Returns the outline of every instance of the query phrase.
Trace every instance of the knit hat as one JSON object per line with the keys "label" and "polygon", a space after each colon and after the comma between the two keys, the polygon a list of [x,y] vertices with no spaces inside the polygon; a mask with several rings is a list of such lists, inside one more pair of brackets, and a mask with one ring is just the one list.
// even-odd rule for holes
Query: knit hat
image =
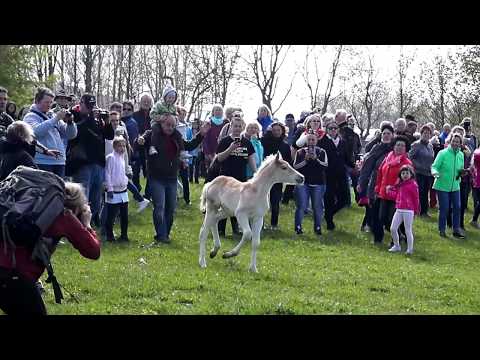
{"label": "knit hat", "polygon": [[173,102],[176,102],[178,94],[175,88],[169,84],[165,87],[165,88],[162,95],[162,98],[165,99],[165,97],[169,94],[173,92],[175,95],[175,101]]}

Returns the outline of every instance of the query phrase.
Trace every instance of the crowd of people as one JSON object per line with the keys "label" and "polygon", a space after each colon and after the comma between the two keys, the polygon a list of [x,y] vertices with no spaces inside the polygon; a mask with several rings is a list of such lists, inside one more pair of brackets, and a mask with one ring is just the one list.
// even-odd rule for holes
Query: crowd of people
{"label": "crowd of people", "polygon": [[[4,180],[19,164],[53,173],[65,180],[66,190],[76,200],[69,203],[52,236],[65,235],[84,256],[98,259],[101,242],[129,242],[129,191],[138,205],[139,213],[152,204],[152,217],[155,235],[151,246],[170,243],[179,191],[186,206],[191,206],[189,184],[211,181],[222,174],[244,182],[251,179],[266,157],[277,153],[305,177],[305,183],[297,186],[276,184],[270,190],[270,223],[265,222],[264,230],[279,230],[280,204],[295,200],[294,233],[300,236],[304,231],[302,226],[305,215],[312,213],[314,234],[321,236],[323,219],[328,231],[336,231],[335,219],[345,207],[351,206],[353,200],[366,211],[360,230],[372,233],[375,244],[384,242],[385,230],[391,233],[390,253],[401,251],[401,241],[407,242],[406,253],[412,255],[414,248],[413,222],[416,215],[428,217],[430,208],[439,207],[438,230],[442,237],[447,237],[446,228],[451,226],[453,237],[465,238],[464,218],[470,192],[474,200],[474,212],[470,225],[480,230],[480,148],[472,129],[472,119],[466,118],[457,126],[444,125],[440,133],[430,121],[420,125],[413,116],[408,115],[393,122],[383,121],[374,137],[365,144],[354,130],[355,118],[342,109],[323,114],[317,109],[302,112],[296,122],[294,114],[287,114],[284,121],[277,120],[266,105],[259,106],[256,118],[246,122],[242,108],[214,105],[208,118],[204,121],[198,118],[188,121],[186,109],[178,103],[178,92],[169,84],[156,104],[149,93],[141,94],[138,105],[128,100],[110,103],[108,110],[98,109],[95,96],[87,93],[77,99],[61,90],[56,93],[47,88],[38,88],[32,105],[22,107],[17,113],[17,104],[8,100],[8,90],[0,86],[0,180]],[[12,287],[12,271],[14,267],[0,243],[0,283]],[[24,286],[4,296],[0,285],[0,308],[14,313],[14,304],[27,288]],[[26,265],[15,274],[26,281],[30,293],[38,288],[36,282],[43,271],[29,272],[26,259]],[[29,311],[45,313],[43,302],[37,296]],[[233,216],[230,220],[233,235],[242,234]],[[218,224],[220,236],[226,236],[226,219]],[[121,233],[116,237],[113,230],[118,213]],[[141,181],[141,174],[145,179],[145,187]]]}

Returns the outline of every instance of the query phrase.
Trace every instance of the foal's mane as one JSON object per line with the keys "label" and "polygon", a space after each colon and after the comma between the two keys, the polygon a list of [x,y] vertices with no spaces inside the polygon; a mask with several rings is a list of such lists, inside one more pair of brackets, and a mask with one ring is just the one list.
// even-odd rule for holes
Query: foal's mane
{"label": "foal's mane", "polygon": [[273,162],[275,161],[276,155],[277,154],[272,154],[268,156],[267,156],[264,160],[260,166],[257,170],[257,171],[252,178],[252,180],[258,178],[261,172]]}

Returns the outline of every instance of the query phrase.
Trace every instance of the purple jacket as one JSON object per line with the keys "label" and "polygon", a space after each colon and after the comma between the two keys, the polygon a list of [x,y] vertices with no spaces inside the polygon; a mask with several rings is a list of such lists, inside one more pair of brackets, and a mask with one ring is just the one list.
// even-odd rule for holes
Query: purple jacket
{"label": "purple jacket", "polygon": [[207,133],[203,141],[203,151],[205,155],[215,155],[218,145],[218,138],[222,128],[227,122],[228,124],[228,120],[224,120],[224,122],[220,125],[215,125],[212,121],[211,123],[211,127]]}

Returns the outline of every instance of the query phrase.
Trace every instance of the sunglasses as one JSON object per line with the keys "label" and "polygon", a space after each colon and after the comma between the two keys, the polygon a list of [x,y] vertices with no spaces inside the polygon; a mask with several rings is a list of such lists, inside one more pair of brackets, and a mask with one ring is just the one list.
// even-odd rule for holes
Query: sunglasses
{"label": "sunglasses", "polygon": [[133,109],[129,108],[123,108],[123,111],[133,111]]}

